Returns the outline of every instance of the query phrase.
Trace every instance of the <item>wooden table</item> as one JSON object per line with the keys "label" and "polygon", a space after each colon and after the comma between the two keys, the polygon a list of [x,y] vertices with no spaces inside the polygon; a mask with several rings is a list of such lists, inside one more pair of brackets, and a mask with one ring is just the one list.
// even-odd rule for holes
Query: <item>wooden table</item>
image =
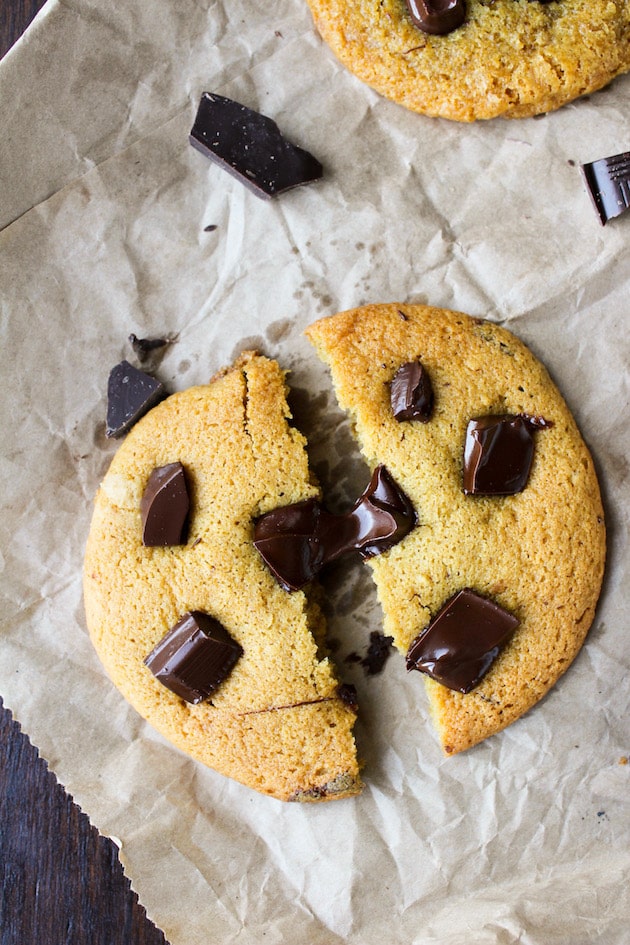
{"label": "wooden table", "polygon": [[[3,705],[0,697],[0,945],[167,945],[164,935],[147,918],[122,870],[115,845],[97,832],[63,789]],[[44,4],[45,0],[0,0],[0,58],[6,53]]]}

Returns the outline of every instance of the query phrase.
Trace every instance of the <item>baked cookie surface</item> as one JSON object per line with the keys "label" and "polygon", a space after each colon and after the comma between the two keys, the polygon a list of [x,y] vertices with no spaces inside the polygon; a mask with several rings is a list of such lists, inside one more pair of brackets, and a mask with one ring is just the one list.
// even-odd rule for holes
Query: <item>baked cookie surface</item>
{"label": "baked cookie surface", "polygon": [[[289,424],[284,375],[276,363],[248,352],[231,368],[209,383],[168,397],[135,425],[119,448],[98,492],[85,555],[84,594],[89,633],[99,656],[115,685],[141,715],[170,741],[197,760],[250,787],[283,800],[320,800],[356,794],[361,788],[352,729],[357,714],[340,695],[339,684],[325,651],[323,619],[316,602],[301,591],[287,595],[272,577],[252,544],[253,519],[271,508],[319,495],[309,472],[303,436]],[[158,682],[143,661],[182,615],[197,610],[218,620],[242,649],[242,657],[209,699],[193,705]],[[140,503],[152,470],[179,461],[184,467],[192,504],[186,544],[163,547],[143,546]]]}
{"label": "baked cookie surface", "polygon": [[501,116],[519,118],[551,111],[576,98],[599,89],[620,74],[630,70],[630,4],[625,0],[466,0],[466,18],[462,26],[445,35],[428,35],[413,24],[405,0],[308,0],[317,29],[342,63],[355,75],[382,94],[414,111],[464,122]]}
{"label": "baked cookie surface", "polygon": [[[362,452],[370,467],[383,463],[413,503],[419,523],[395,548],[369,561],[384,614],[384,628],[403,655],[452,597],[467,587],[515,616],[519,625],[480,683],[465,695],[424,675],[431,711],[446,754],[464,750],[510,724],[542,698],[575,659],[591,624],[602,584],[605,556],[605,527],[599,488],[592,460],[568,407],[543,366],[513,334],[492,323],[421,305],[370,305],[325,318],[308,327],[306,334],[330,369],[339,404],[350,413]],[[489,415],[534,417],[545,423],[534,434],[533,460],[525,488],[513,495],[465,495],[463,488],[464,444],[470,419]],[[427,423],[394,418],[390,384],[401,366],[419,360],[431,379],[434,397],[433,413]]]}

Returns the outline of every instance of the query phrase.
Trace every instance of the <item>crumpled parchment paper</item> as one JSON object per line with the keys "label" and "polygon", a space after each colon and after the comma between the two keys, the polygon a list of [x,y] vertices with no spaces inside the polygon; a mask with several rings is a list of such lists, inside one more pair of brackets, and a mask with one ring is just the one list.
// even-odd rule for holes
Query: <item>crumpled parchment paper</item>
{"label": "crumpled parchment paper", "polygon": [[[277,0],[273,5],[221,0],[52,0],[0,66],[0,325],[2,449],[0,693],[60,779],[101,831],[119,838],[123,862],[144,906],[174,945],[213,943],[320,945],[510,945],[625,945],[630,911],[630,739],[628,555],[630,217],[601,228],[582,183],[579,164],[630,148],[629,78],[543,119],[463,125],[416,116],[379,97],[347,73],[319,40],[303,0]],[[331,503],[347,501],[368,476],[323,369],[301,332],[316,317],[369,301],[421,301],[504,322],[543,359],[571,406],[597,462],[607,510],[610,559],[601,603],[587,643],[572,668],[543,702],[506,731],[460,757],[443,759],[429,721],[420,677],[408,678],[399,654],[371,678],[346,656],[364,652],[381,616],[367,569],[349,561],[326,575],[331,636],[342,676],[357,686],[362,709],[356,732],[365,767],[366,792],[357,799],[317,806],[283,806],[202,768],[170,747],[126,705],[100,667],[86,633],[81,596],[81,564],[94,493],[116,447],[104,437],[107,372],[123,356],[135,362],[126,336],[178,335],[155,370],[171,391],[203,382],[244,348],[256,346],[291,370],[295,419],[309,438],[313,463]],[[274,118],[289,139],[315,153],[325,166],[324,180],[267,203],[190,148],[187,138],[203,90],[230,96]]]}

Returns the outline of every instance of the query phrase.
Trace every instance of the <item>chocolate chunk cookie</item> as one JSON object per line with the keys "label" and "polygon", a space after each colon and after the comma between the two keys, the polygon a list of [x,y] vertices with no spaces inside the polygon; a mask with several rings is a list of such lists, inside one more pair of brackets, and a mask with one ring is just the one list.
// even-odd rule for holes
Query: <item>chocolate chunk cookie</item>
{"label": "chocolate chunk cookie", "polygon": [[[319,496],[308,469],[304,438],[289,422],[284,376],[276,363],[250,352],[210,383],[168,397],[135,425],[118,450],[98,492],[85,556],[84,592],[88,626],[96,650],[115,685],[144,718],[176,746],[203,763],[259,791],[284,800],[323,800],[356,794],[361,787],[352,731],[357,713],[340,688],[325,649],[323,618],[310,589],[289,594],[278,585],[253,545],[254,521],[262,514],[281,505]],[[160,527],[159,519],[172,513],[176,527]],[[147,519],[156,538],[147,539]]]}
{"label": "chocolate chunk cookie", "polygon": [[[419,523],[395,547],[369,561],[384,613],[384,629],[407,659],[410,680],[424,678],[432,712],[445,753],[457,753],[506,727],[542,698],[570,665],[580,649],[591,625],[602,582],[605,557],[605,527],[598,483],[592,460],[568,407],[544,367],[514,335],[493,323],[423,305],[370,305],[322,319],[307,328],[307,335],[330,369],[338,400],[353,418],[360,447],[371,468],[383,462],[414,505]],[[397,416],[403,365],[420,364],[433,393],[430,414]],[[417,372],[406,369],[408,401],[418,397]]]}
{"label": "chocolate chunk cookie", "polygon": [[[316,25],[324,40],[347,68],[380,93],[417,112],[462,121],[500,116],[517,118],[549,112],[578,97],[601,88],[618,75],[630,70],[630,6],[626,0],[455,0],[437,3],[421,0],[357,0],[308,0]],[[440,21],[449,28],[444,34],[427,32],[418,23],[440,27]]]}

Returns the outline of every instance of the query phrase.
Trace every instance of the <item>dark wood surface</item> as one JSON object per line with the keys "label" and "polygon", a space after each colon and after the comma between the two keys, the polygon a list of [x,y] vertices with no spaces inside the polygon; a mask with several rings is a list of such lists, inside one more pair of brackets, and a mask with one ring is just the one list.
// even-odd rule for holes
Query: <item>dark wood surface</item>
{"label": "dark wood surface", "polygon": [[0,59],[19,37],[30,23],[39,10],[44,6],[46,0],[0,0]]}
{"label": "dark wood surface", "polygon": [[[123,872],[115,845],[97,832],[61,786],[4,706],[0,696],[0,945],[167,945],[165,937],[147,918]],[[0,58],[7,52],[43,5],[46,0],[0,0]]]}

